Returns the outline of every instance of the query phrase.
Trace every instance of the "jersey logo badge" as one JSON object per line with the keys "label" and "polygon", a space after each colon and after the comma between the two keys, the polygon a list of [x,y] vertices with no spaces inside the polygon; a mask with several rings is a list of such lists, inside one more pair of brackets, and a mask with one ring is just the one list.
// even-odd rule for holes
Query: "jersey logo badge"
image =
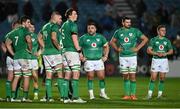
{"label": "jersey logo badge", "polygon": [[97,40],[99,43],[100,39],[99,38],[95,40]]}
{"label": "jersey logo badge", "polygon": [[165,44],[163,45],[167,45],[167,42],[166,41],[162,42]]}
{"label": "jersey logo badge", "polygon": [[91,40],[89,39],[85,40],[88,42]]}
{"label": "jersey logo badge", "polygon": [[123,36],[123,34],[120,34],[120,36]]}
{"label": "jersey logo badge", "polygon": [[94,49],[97,45],[96,43],[92,43],[91,45]]}
{"label": "jersey logo badge", "polygon": [[32,42],[36,41],[34,40],[36,39],[32,38]]}
{"label": "jersey logo badge", "polygon": [[127,37],[125,37],[124,40],[124,42],[127,42],[125,43],[129,42],[129,38]]}
{"label": "jersey logo badge", "polygon": [[134,33],[129,33],[129,36],[132,36],[133,34]]}
{"label": "jersey logo badge", "polygon": [[161,50],[165,49],[164,48],[164,45],[160,45],[159,48]]}

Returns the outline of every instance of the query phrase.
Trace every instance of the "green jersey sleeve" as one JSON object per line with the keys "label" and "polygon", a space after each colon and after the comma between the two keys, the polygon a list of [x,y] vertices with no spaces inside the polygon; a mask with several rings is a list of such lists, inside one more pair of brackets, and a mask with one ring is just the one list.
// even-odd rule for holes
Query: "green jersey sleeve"
{"label": "green jersey sleeve", "polygon": [[168,47],[167,45],[168,49],[169,50],[173,49],[172,45],[170,41],[171,40],[166,41],[168,42]]}
{"label": "green jersey sleeve", "polygon": [[144,35],[143,34],[139,29],[135,29],[136,36],[139,38],[140,38]]}
{"label": "green jersey sleeve", "polygon": [[154,43],[153,39],[154,38],[152,38],[149,43],[148,46],[148,48],[153,48],[153,41]]}
{"label": "green jersey sleeve", "polygon": [[79,44],[81,48],[83,45],[83,37],[82,35],[79,39]]}
{"label": "green jersey sleeve", "polygon": [[106,38],[103,36],[102,37],[102,42],[104,46],[107,42]]}
{"label": "green jersey sleeve", "polygon": [[78,28],[76,23],[73,23],[71,29],[71,33],[79,34],[78,33]]}
{"label": "green jersey sleeve", "polygon": [[51,32],[58,32],[59,28],[58,29],[58,25],[54,24],[53,26],[52,24]]}
{"label": "green jersey sleeve", "polygon": [[114,38],[117,39],[118,39],[118,31],[115,31],[115,33],[113,35]]}

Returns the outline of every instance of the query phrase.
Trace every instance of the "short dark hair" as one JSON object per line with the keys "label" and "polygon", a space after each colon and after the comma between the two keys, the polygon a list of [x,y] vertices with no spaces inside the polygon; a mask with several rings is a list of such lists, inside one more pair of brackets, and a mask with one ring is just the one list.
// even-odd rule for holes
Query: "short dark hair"
{"label": "short dark hair", "polygon": [[29,19],[30,21],[30,17],[26,16],[22,16],[20,19],[21,25],[24,21],[25,22]]}
{"label": "short dark hair", "polygon": [[51,14],[51,17],[55,15],[59,15],[61,14],[57,11],[53,11]]}
{"label": "short dark hair", "polygon": [[131,18],[125,16],[122,18],[122,22],[124,22],[126,20],[131,20]]}
{"label": "short dark hair", "polygon": [[77,10],[74,10],[76,9],[70,8],[66,10],[65,15],[66,19],[67,17],[68,19],[71,14],[72,16],[72,12]]}
{"label": "short dark hair", "polygon": [[96,28],[97,26],[95,22],[89,22],[88,21],[87,26],[92,25],[94,25]]}
{"label": "short dark hair", "polygon": [[166,26],[164,25],[158,25],[157,28],[158,32],[161,28],[166,28]]}

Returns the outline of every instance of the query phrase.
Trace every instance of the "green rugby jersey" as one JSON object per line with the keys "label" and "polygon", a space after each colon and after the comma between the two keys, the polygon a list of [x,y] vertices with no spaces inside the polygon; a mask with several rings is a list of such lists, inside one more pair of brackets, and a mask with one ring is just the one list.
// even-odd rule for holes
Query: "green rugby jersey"
{"label": "green rugby jersey", "polygon": [[[150,40],[148,48],[152,48],[153,51],[159,53],[165,53],[172,49],[173,49],[171,44],[170,40],[168,40],[164,35],[161,39],[159,36],[157,36],[155,37]],[[167,56],[163,57],[154,56],[152,57],[156,59],[161,58],[167,58]]]}
{"label": "green rugby jersey", "polygon": [[123,27],[115,31],[114,35],[113,36],[116,40],[117,38],[117,42],[120,48],[121,47],[123,50],[118,54],[122,57],[126,57],[135,56],[138,54],[136,52],[132,51],[132,48],[136,47],[138,39],[141,38],[142,34],[143,35],[141,31],[139,29],[133,28],[132,27],[127,29],[128,28],[123,28]]}
{"label": "green rugby jersey", "polygon": [[38,47],[37,34],[33,33],[34,32],[30,32],[30,34],[32,41],[32,52],[31,59],[38,59],[36,58],[38,57],[33,54],[35,53],[38,51]]}
{"label": "green rugby jersey", "polygon": [[103,47],[106,43],[107,45],[107,39],[106,41],[105,37],[100,34],[96,33],[95,36],[93,36],[89,34],[84,34],[84,35],[80,37],[79,41],[80,45],[82,48],[84,57],[88,60],[98,60],[102,58],[103,54]]}
{"label": "green rugby jersey", "polygon": [[72,51],[76,52],[77,51],[75,47],[72,39],[72,35],[73,33],[78,34],[78,28],[76,23],[71,21],[72,20],[66,20],[68,21],[64,22],[61,28],[61,30],[63,38],[62,39],[65,52],[66,51]]}
{"label": "green rugby jersey", "polygon": [[45,24],[41,30],[40,32],[43,36],[44,43],[45,45],[43,54],[46,55],[51,55],[60,54],[61,52],[61,50],[58,50],[54,45],[51,39],[51,34],[52,32],[56,32],[57,34],[57,39],[59,42],[60,38],[59,40],[60,35],[60,31],[58,30],[60,30],[59,25],[51,22],[50,22],[46,24]]}
{"label": "green rugby jersey", "polygon": [[14,59],[30,59],[31,57],[31,55],[27,52],[28,46],[25,38],[29,33],[28,29],[24,27],[20,26],[22,27],[19,27],[11,31],[7,37],[6,40],[9,39],[12,41],[14,51],[15,55],[14,53]]}

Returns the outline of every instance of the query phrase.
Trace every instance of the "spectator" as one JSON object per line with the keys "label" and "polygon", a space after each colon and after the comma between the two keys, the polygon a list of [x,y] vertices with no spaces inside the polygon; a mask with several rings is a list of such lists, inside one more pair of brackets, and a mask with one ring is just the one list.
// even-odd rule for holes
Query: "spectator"
{"label": "spectator", "polygon": [[23,7],[23,11],[24,15],[29,16],[27,17],[33,18],[34,13],[34,9],[32,4],[29,0],[25,0],[25,3]]}
{"label": "spectator", "polygon": [[51,2],[51,0],[46,0],[43,6],[42,7],[42,19],[46,22],[48,22],[50,19],[52,11]]}
{"label": "spectator", "polygon": [[62,20],[65,21],[66,20],[65,15],[65,13],[68,8],[68,7],[65,1],[60,1],[55,7],[55,11],[58,11],[62,16]]}

